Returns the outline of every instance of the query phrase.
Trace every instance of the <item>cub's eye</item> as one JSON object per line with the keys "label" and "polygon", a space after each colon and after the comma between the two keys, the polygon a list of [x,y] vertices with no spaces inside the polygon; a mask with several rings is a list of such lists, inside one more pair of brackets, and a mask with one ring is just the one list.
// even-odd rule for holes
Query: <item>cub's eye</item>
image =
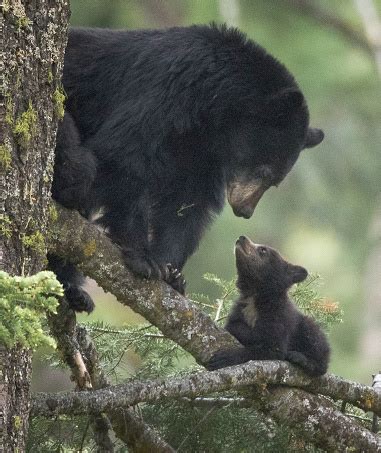
{"label": "cub's eye", "polygon": [[264,247],[259,247],[258,250],[260,256],[265,256],[267,253],[267,249]]}

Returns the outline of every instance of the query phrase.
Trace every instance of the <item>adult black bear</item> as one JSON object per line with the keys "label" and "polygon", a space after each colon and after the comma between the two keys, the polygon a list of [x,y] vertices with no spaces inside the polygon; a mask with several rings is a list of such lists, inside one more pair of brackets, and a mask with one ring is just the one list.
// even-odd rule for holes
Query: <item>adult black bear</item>
{"label": "adult black bear", "polygon": [[243,347],[220,351],[213,356],[208,366],[209,369],[216,369],[245,362],[251,360],[273,359],[287,360],[300,366],[307,373],[313,376],[323,375],[327,370],[330,349],[325,335],[313,319],[300,313],[287,296],[288,289],[295,283],[303,281],[307,276],[307,272],[303,267],[290,264],[281,257],[278,252],[269,247],[252,243],[248,238],[241,236],[237,241],[235,250],[238,275],[237,286],[240,291],[240,296],[233,307],[226,324],[226,329],[239,340]]}
{"label": "adult black bear", "polygon": [[[116,31],[97,29],[71,29],[65,59],[63,82],[67,97],[65,118],[58,131],[53,197],[67,207],[75,208],[90,219],[96,211],[102,212],[97,221],[123,249],[127,265],[143,277],[164,278],[179,290],[183,290],[181,271],[187,259],[195,250],[206,227],[223,206],[226,187],[228,200],[237,216],[249,218],[262,195],[268,188],[281,182],[296,161],[302,149],[317,145],[324,138],[321,130],[309,128],[308,110],[303,96],[292,76],[285,67],[237,30],[212,25],[175,28],[164,30]],[[76,309],[91,310],[93,305],[79,287],[81,278],[72,267],[51,256],[50,263],[67,290],[71,289],[71,302]]]}

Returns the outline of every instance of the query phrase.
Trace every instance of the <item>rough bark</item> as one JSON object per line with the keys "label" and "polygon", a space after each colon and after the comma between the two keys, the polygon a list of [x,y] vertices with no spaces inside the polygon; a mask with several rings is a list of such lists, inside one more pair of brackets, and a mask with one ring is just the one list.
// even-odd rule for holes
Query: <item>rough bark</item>
{"label": "rough bark", "polygon": [[277,388],[271,390],[263,399],[262,410],[277,421],[287,425],[299,436],[328,452],[347,452],[351,451],[358,452],[377,453],[381,451],[381,442],[380,437],[363,428],[360,424],[352,420],[337,410],[332,403],[325,398],[313,395],[301,390],[289,388]]}
{"label": "rough bark", "polygon": [[[0,251],[1,269],[13,275],[31,275],[43,269],[46,253],[45,240],[49,215],[50,191],[54,154],[55,139],[58,117],[62,112],[62,98],[59,94],[69,8],[67,0],[37,0],[32,2],[24,0],[2,1],[0,7],[1,50],[0,69]],[[0,344],[0,451],[24,451],[26,431],[28,427],[30,368],[30,352],[16,347],[10,350]]]}

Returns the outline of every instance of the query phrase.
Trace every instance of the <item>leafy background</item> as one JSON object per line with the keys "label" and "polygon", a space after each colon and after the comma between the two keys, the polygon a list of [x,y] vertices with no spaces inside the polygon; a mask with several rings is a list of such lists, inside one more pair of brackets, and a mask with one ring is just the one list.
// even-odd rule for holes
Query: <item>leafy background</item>
{"label": "leafy background", "polygon": [[[330,371],[369,384],[372,374],[380,369],[381,316],[379,286],[381,271],[381,220],[380,175],[381,113],[380,74],[370,53],[350,42],[338,32],[301,13],[290,1],[243,0],[239,1],[209,0],[122,0],[71,0],[71,25],[119,28],[150,28],[201,23],[229,21],[236,24],[252,38],[283,62],[295,76],[308,100],[312,125],[324,129],[326,138],[318,148],[304,151],[291,173],[278,189],[272,188],[266,194],[250,220],[236,219],[228,205],[203,238],[198,251],[189,261],[185,269],[189,292],[203,293],[212,298],[218,296],[214,285],[201,277],[209,271],[227,280],[234,278],[235,272],[232,250],[235,239],[242,234],[247,234],[256,242],[268,244],[280,250],[290,261],[303,265],[312,273],[319,273],[322,278],[319,291],[329,300],[338,301],[344,312],[343,323],[333,326],[330,336],[333,351]],[[90,287],[96,299],[97,309],[87,320],[102,320],[113,325],[136,324],[142,319],[122,307],[90,283]],[[322,0],[313,2],[344,20],[359,33],[363,33],[363,24],[353,1]],[[51,372],[37,359],[35,366],[35,389],[43,381],[45,391],[47,379],[52,390],[71,385],[58,371]],[[139,357],[129,353],[124,359],[131,372],[140,365]],[[237,6],[237,16],[224,12],[226,6]],[[377,0],[376,5],[381,14],[381,3]]]}

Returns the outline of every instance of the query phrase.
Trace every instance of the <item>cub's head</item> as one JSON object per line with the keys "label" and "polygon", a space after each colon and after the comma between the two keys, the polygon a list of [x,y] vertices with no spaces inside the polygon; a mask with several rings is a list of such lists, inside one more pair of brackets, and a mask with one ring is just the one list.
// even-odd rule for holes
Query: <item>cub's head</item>
{"label": "cub's head", "polygon": [[279,253],[270,247],[263,245],[255,244],[245,236],[241,236],[236,243],[235,249],[236,263],[238,275],[237,286],[244,296],[263,294],[268,295],[284,293],[294,284],[305,280],[308,274],[305,268],[290,263],[283,259]]}
{"label": "cub's head", "polygon": [[297,88],[283,89],[276,94],[263,99],[260,107],[248,103],[246,107],[241,107],[246,113],[240,120],[231,137],[232,158],[227,176],[227,198],[236,216],[247,218],[251,217],[257,204],[267,189],[273,186],[278,186],[294,165],[303,149],[315,147],[323,140],[324,134],[322,130],[309,127],[309,115],[306,103],[302,93]]}

